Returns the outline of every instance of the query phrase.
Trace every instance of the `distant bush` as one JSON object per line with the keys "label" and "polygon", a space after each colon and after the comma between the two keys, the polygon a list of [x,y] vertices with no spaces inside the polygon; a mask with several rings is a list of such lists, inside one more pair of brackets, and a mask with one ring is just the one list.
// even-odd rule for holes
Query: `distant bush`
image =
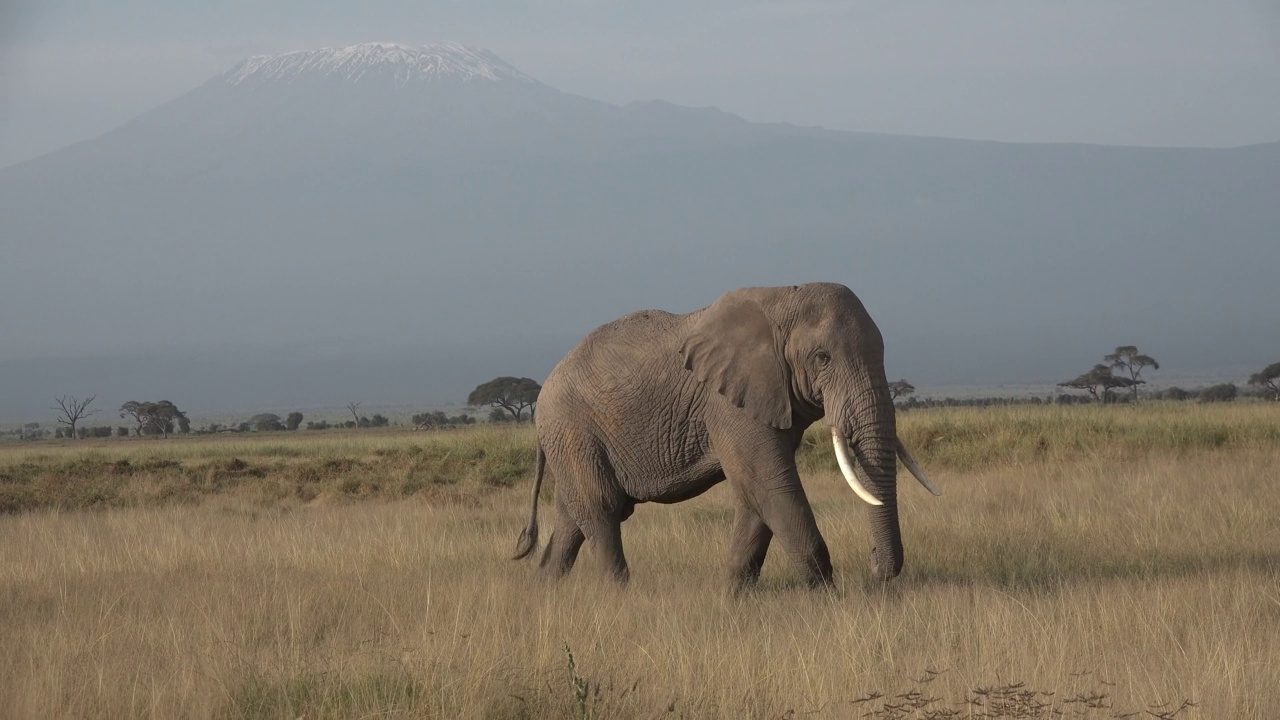
{"label": "distant bush", "polygon": [[288,414],[285,423],[285,428],[290,431],[294,431],[298,429],[303,420],[303,415],[299,412],[294,411]]}
{"label": "distant bush", "polygon": [[[476,419],[467,413],[461,413],[452,417],[441,411],[432,411],[413,415],[411,419],[415,430],[449,428],[475,424]],[[501,411],[495,408],[497,412]]]}
{"label": "distant bush", "polygon": [[369,427],[385,427],[390,424],[388,418],[380,414],[374,414],[369,420]]}
{"label": "distant bush", "polygon": [[91,437],[94,438],[108,438],[112,436],[114,430],[109,426],[102,426],[88,427],[82,426],[77,428],[77,436],[81,438]]}
{"label": "distant bush", "polygon": [[281,431],[286,428],[280,417],[273,413],[261,413],[250,418],[249,422],[253,429],[260,432],[277,431]]}
{"label": "distant bush", "polygon": [[1028,405],[1091,403],[1093,399],[1087,396],[1074,396],[1060,393],[1056,398],[1052,395],[1044,397],[1037,396],[1011,397],[951,398],[913,397],[894,405],[899,410],[906,410],[951,407],[998,407]]}
{"label": "distant bush", "polygon": [[1235,400],[1238,396],[1238,389],[1236,385],[1232,383],[1223,383],[1204,388],[1199,392],[1198,397],[1199,401],[1203,403],[1212,402],[1230,402]]}
{"label": "distant bush", "polygon": [[306,430],[327,430],[332,426],[326,421],[322,420],[320,421],[308,421],[306,424]]}
{"label": "distant bush", "polygon": [[119,437],[127,437],[129,433],[129,428],[125,426],[118,426],[116,429],[116,435]]}
{"label": "distant bush", "polygon": [[38,422],[27,422],[22,427],[9,431],[9,434],[16,435],[23,439],[39,439],[43,438],[46,432]]}

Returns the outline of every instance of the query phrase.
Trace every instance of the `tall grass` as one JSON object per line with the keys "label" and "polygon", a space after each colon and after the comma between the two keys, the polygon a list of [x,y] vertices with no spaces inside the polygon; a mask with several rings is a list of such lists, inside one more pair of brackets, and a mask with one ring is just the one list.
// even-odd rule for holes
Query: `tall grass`
{"label": "tall grass", "polygon": [[424,494],[440,499],[447,497],[464,500],[513,483],[527,475],[535,460],[532,429],[498,427],[439,433],[386,432],[352,433],[267,433],[226,439],[201,437],[171,441],[149,439],[70,441],[47,445],[14,443],[0,451],[0,513],[44,508],[68,509],[138,507],[197,503],[234,495],[264,507],[370,498],[396,498]]}
{"label": "tall grass", "polygon": [[[885,585],[869,578],[866,514],[834,471],[814,466],[804,479],[837,569],[835,590],[809,593],[777,549],[769,556],[759,589],[740,598],[727,594],[722,569],[733,511],[723,488],[677,506],[641,506],[624,530],[633,581],[623,590],[603,581],[587,546],[576,571],[559,584],[540,581],[529,564],[506,560],[527,512],[527,486],[485,485],[481,474],[461,476],[448,494],[355,495],[361,502],[264,501],[250,488],[309,463],[345,458],[367,468],[334,471],[334,482],[382,462],[401,468],[420,446],[422,455],[467,447],[475,436],[385,435],[363,449],[327,453],[304,434],[275,445],[309,444],[316,456],[196,453],[174,458],[182,467],[233,460],[282,467],[192,502],[160,502],[88,512],[47,509],[0,517],[0,696],[10,717],[496,717],[883,718],[1078,717],[1272,718],[1280,714],[1280,447],[1265,440],[1276,422],[1268,406],[1205,410],[1184,421],[1159,408],[1105,418],[1105,408],[985,415],[983,410],[903,413],[903,434],[945,492],[940,499],[904,483],[901,496],[906,562],[903,576]],[[1038,433],[1051,444],[1048,453],[968,454],[927,439],[940,428],[991,445]],[[42,459],[1,453],[0,468],[73,462],[87,451],[55,447]],[[1228,429],[1224,443],[1161,451],[1162,425],[1198,439]],[[1066,447],[1101,428],[1134,452]],[[145,462],[109,446],[101,462]],[[514,449],[531,446],[523,429],[504,436]]]}
{"label": "tall grass", "polygon": [[[530,425],[474,428],[456,432],[416,433],[403,430],[277,433],[191,437],[174,440],[142,438],[0,444],[0,513],[46,508],[136,507],[199,502],[240,492],[262,507],[357,498],[396,498],[423,494],[460,499],[508,486],[531,474],[536,438]],[[1124,463],[1171,457],[1189,457],[1208,451],[1249,451],[1280,446],[1280,405],[1259,402],[1209,406],[1184,403],[1147,403],[1134,406],[1027,406],[917,410],[899,414],[900,437],[931,472],[1100,460]],[[803,473],[836,471],[828,435],[821,423],[808,432],[798,460]]]}
{"label": "tall grass", "polygon": [[916,455],[949,468],[972,469],[1001,465],[1072,461],[1082,459],[1133,460],[1194,454],[1207,450],[1232,450],[1271,449],[1280,445],[1280,404],[1252,403],[1206,405],[1170,402],[1150,402],[1132,405],[1106,406],[1012,406],[993,412],[982,409],[943,409],[922,413],[913,411],[900,414],[903,440],[920,451]]}

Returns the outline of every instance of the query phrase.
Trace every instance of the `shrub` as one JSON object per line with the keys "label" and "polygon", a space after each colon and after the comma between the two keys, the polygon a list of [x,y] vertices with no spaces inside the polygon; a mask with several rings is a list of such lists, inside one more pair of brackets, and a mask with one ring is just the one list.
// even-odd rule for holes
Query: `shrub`
{"label": "shrub", "polygon": [[262,432],[269,431],[277,431],[284,430],[285,426],[278,415],[271,413],[261,413],[252,417],[249,422],[255,430]]}
{"label": "shrub", "polygon": [[1223,383],[1203,388],[1199,394],[1199,401],[1203,403],[1212,402],[1230,402],[1235,400],[1238,396],[1238,389],[1234,383]]}

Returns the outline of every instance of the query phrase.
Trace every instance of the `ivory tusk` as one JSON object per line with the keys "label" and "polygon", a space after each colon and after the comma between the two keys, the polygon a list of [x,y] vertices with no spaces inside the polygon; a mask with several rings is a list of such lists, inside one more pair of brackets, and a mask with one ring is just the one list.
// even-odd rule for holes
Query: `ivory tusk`
{"label": "ivory tusk", "polygon": [[837,460],[843,475],[849,485],[859,497],[868,503],[875,506],[883,505],[883,502],[878,499],[865,487],[861,484],[856,475],[852,460],[849,455],[848,443],[838,429],[833,427],[832,431],[833,443]]}
{"label": "ivory tusk", "polygon": [[903,445],[899,441],[898,446],[898,456],[909,471],[929,492],[936,496],[940,496],[941,492],[929,480],[923,471],[910,455]]}

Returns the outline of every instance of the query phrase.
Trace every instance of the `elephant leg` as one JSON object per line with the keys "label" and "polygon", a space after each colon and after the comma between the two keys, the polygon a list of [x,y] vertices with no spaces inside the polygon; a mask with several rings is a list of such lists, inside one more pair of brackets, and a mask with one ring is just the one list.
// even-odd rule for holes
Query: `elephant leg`
{"label": "elephant leg", "polygon": [[621,520],[616,518],[598,518],[587,524],[586,533],[592,544],[594,552],[603,571],[614,580],[625,584],[629,579],[629,571],[622,545],[621,528]]}
{"label": "elephant leg", "polygon": [[[575,426],[561,426],[551,442],[547,442],[548,462],[557,480],[557,507],[559,511],[556,531],[552,543],[554,550],[549,556],[550,574],[558,575],[568,571],[584,539],[589,540],[594,554],[607,574],[619,582],[628,581],[629,573],[622,545],[621,522],[631,515],[635,504],[622,490],[601,442],[591,434]],[[563,544],[557,544],[562,532],[566,535]]]}
{"label": "elephant leg", "polygon": [[[801,570],[808,585],[814,587],[830,585],[833,581],[833,572],[828,548],[819,531],[811,508],[794,464],[794,450],[777,436],[764,434],[744,437],[740,432],[736,434],[726,433],[718,443],[713,437],[713,447],[717,447],[726,476],[738,488],[743,504],[755,512],[780,543],[787,554]],[[748,521],[739,519],[744,531],[749,530]]]}
{"label": "elephant leg", "polygon": [[829,550],[817,527],[813,513],[797,476],[793,483],[761,493],[759,505],[762,519],[776,535],[790,558],[803,572],[807,584],[811,587],[829,586],[835,581]]}
{"label": "elephant leg", "polygon": [[556,521],[551,537],[540,560],[540,566],[545,574],[553,578],[561,577],[570,571],[574,565],[581,547],[585,539],[585,535],[562,502],[557,498],[556,507]]}
{"label": "elephant leg", "polygon": [[758,514],[744,503],[738,506],[729,552],[729,569],[731,582],[735,591],[754,585],[758,580],[773,533]]}

